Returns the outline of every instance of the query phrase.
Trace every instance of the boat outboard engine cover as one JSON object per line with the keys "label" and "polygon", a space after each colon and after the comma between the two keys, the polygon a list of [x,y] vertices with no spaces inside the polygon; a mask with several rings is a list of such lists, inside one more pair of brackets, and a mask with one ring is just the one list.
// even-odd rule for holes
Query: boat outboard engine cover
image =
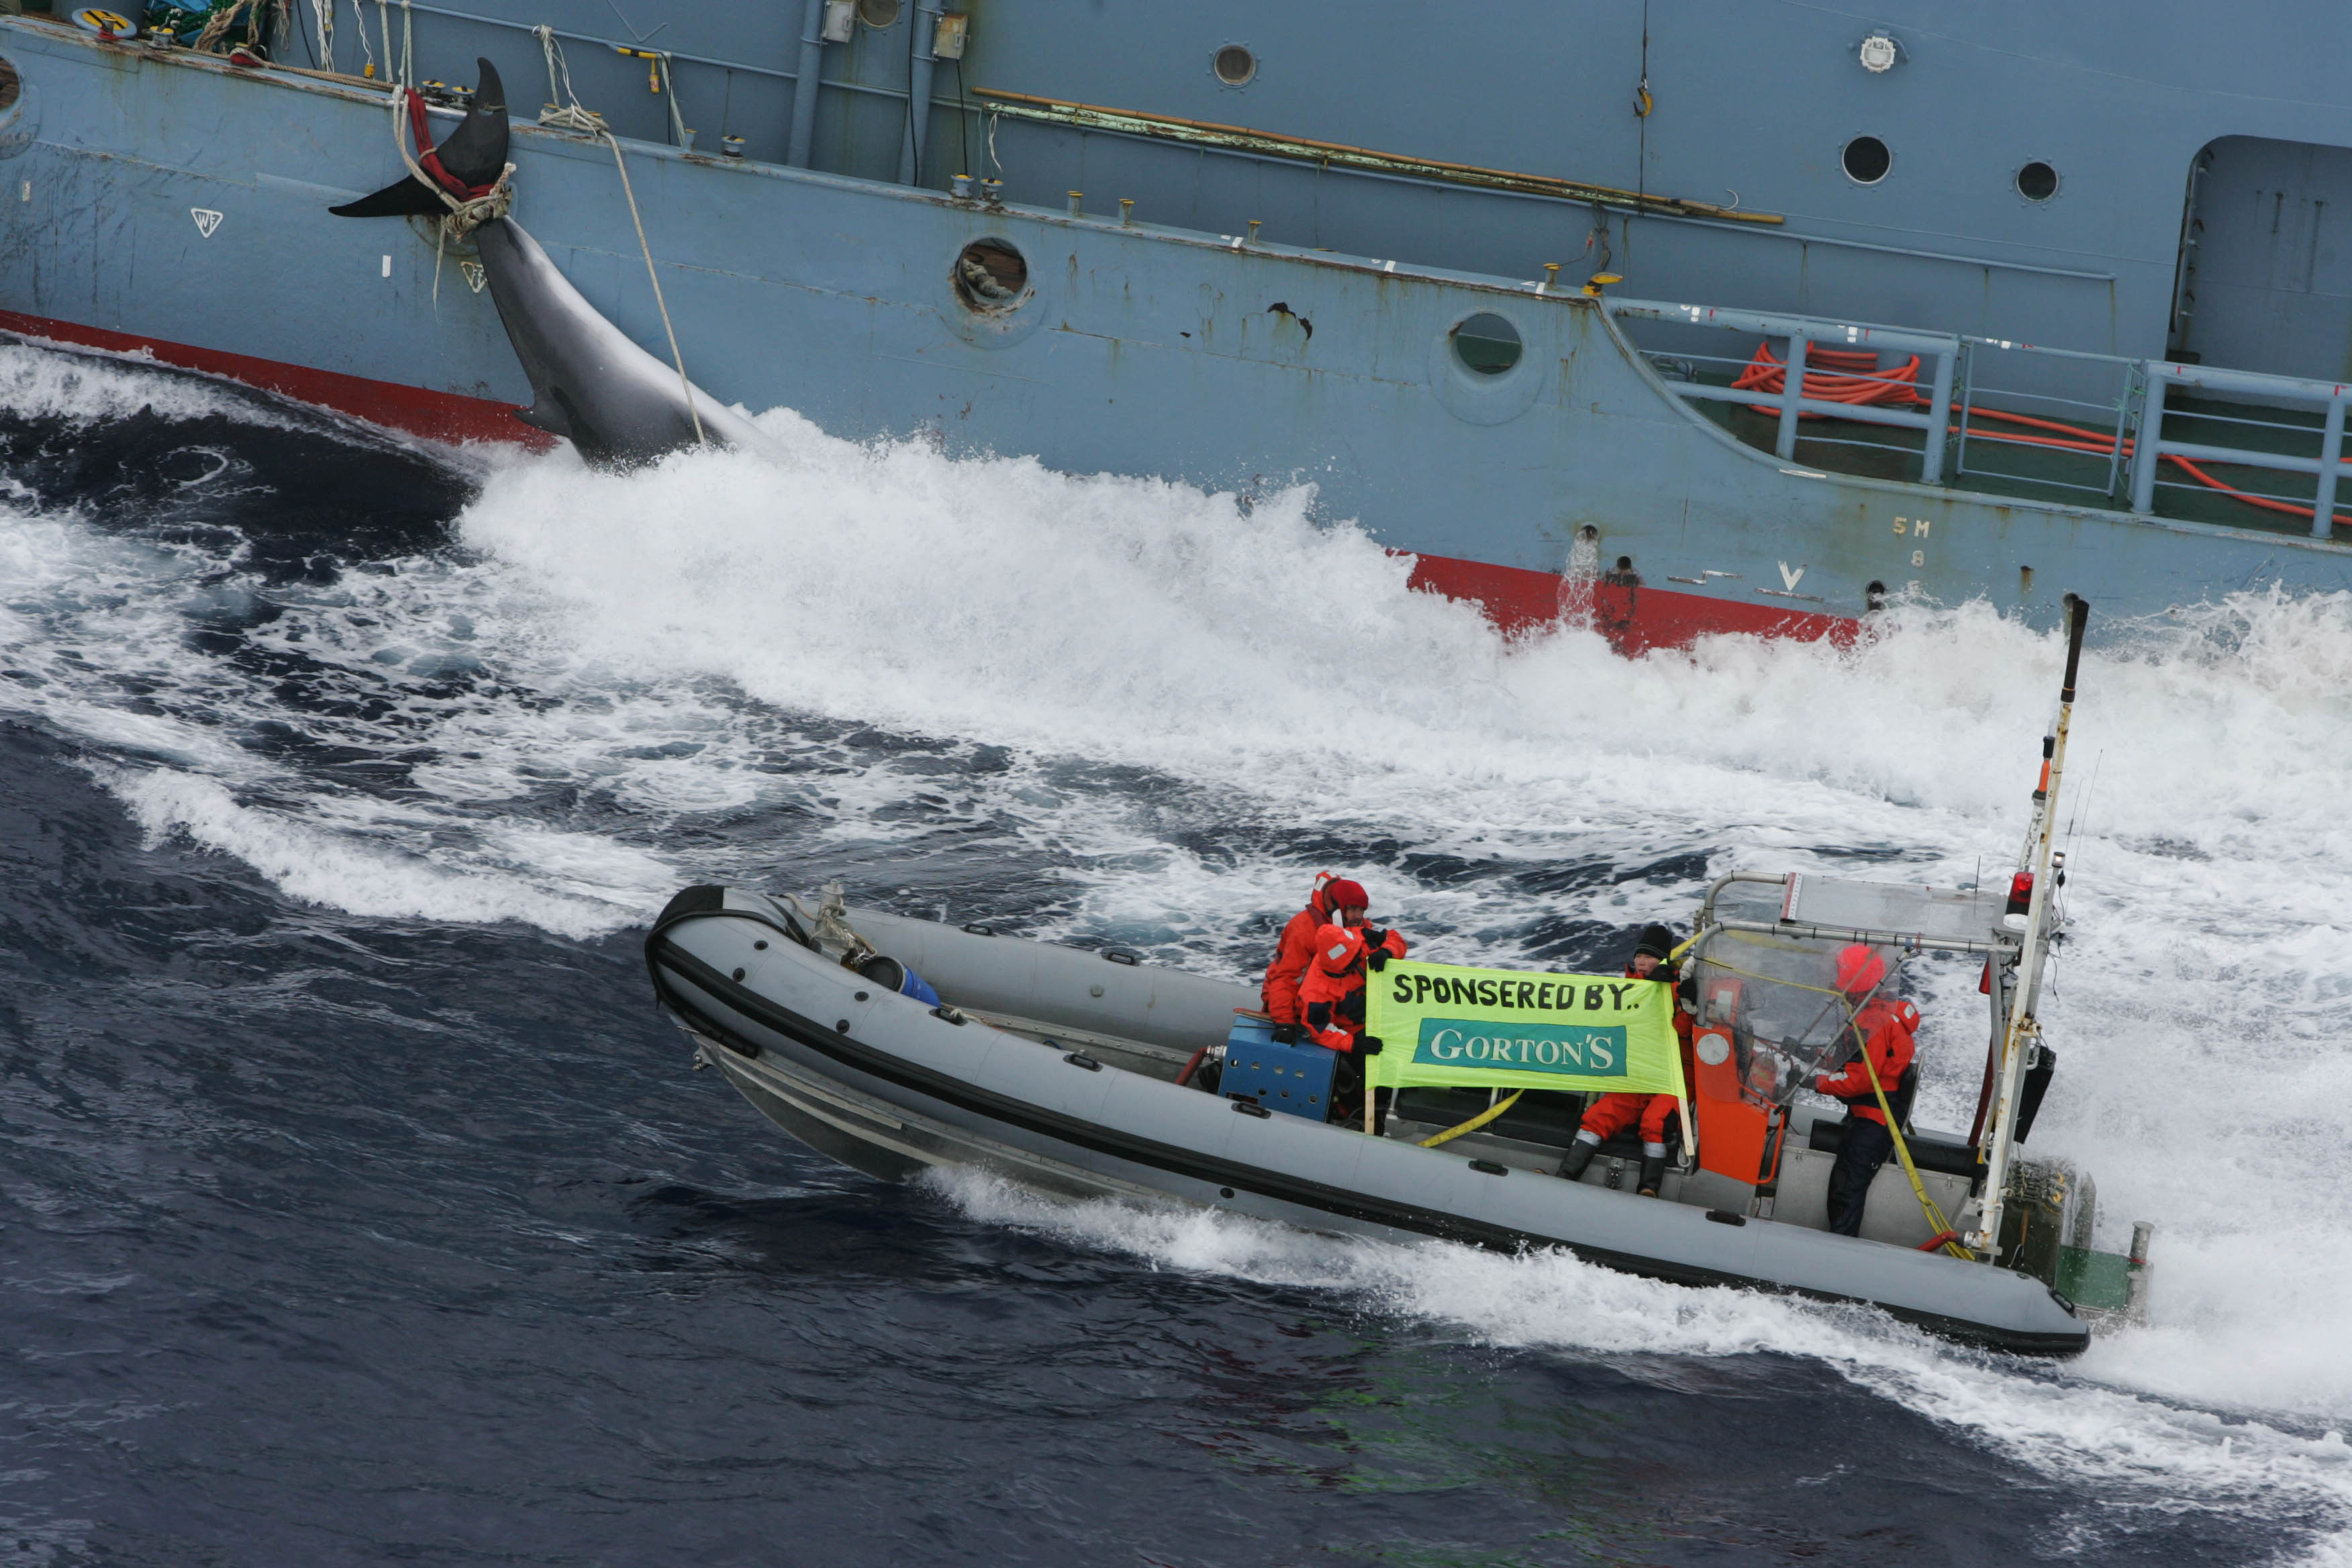
{"label": "boat outboard engine cover", "polygon": [[857,973],[885,988],[917,1000],[928,1006],[937,1006],[942,1002],[938,993],[917,973],[898,961],[886,955],[877,954],[868,958],[857,966]]}

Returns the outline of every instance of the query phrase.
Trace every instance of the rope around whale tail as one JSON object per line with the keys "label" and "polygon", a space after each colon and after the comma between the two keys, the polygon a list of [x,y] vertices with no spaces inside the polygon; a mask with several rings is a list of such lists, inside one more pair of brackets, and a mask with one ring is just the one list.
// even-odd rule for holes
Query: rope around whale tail
{"label": "rope around whale tail", "polygon": [[[458,184],[441,169],[430,145],[423,100],[414,88],[398,84],[392,94],[394,146],[413,177],[438,195],[446,209],[437,226],[434,296],[436,302],[444,246],[451,239],[462,239],[486,223],[507,216],[514,205],[514,163],[507,161],[498,179],[488,186],[451,188]],[[566,124],[591,129],[611,147],[698,445],[710,444],[684,363],[619,141],[599,116],[583,109],[574,96],[558,114]],[[557,75],[555,47],[551,28],[535,28],[549,54],[551,86]],[[418,145],[414,154],[401,132],[404,119]],[[431,173],[419,158],[431,162]],[[562,74],[568,89],[568,68]]]}

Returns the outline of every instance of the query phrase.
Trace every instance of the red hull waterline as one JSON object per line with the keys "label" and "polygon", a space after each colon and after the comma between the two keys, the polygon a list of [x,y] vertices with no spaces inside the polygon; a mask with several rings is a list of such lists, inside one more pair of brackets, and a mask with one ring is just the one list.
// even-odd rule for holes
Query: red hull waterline
{"label": "red hull waterline", "polygon": [[[1636,585],[1572,582],[1560,574],[1421,553],[1408,580],[1412,588],[1475,604],[1507,635],[1522,635],[1567,621],[1588,622],[1625,656],[1686,644],[1703,635],[1734,634],[1843,642],[1859,625],[1850,618],[1779,609]],[[554,439],[520,422],[516,405],[0,310],[0,329],[36,340],[137,356],[166,365],[212,374],[406,434],[451,444],[486,441],[547,448]]]}

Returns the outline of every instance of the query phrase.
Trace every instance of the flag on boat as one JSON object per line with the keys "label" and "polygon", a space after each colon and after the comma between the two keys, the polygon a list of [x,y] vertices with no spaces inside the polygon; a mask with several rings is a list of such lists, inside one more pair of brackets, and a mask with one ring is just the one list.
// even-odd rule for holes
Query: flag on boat
{"label": "flag on boat", "polygon": [[1367,977],[1367,1032],[1381,1038],[1383,1050],[1365,1060],[1368,1083],[1375,1087],[1457,1086],[1687,1095],[1675,1029],[1673,987],[1660,981],[1563,974],[1532,974],[1399,961]]}

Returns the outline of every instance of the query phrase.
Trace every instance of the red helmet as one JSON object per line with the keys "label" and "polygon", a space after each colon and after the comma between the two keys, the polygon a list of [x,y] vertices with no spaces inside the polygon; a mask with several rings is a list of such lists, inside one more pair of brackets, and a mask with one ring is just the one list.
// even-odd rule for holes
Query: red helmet
{"label": "red helmet", "polygon": [[1334,910],[1352,908],[1360,910],[1369,908],[1369,895],[1360,883],[1346,879],[1335,879],[1326,885],[1324,891],[1328,905]]}
{"label": "red helmet", "polygon": [[1835,956],[1835,984],[1838,990],[1851,996],[1864,994],[1875,988],[1885,977],[1886,970],[1884,959],[1866,944],[1853,943],[1842,948]]}

